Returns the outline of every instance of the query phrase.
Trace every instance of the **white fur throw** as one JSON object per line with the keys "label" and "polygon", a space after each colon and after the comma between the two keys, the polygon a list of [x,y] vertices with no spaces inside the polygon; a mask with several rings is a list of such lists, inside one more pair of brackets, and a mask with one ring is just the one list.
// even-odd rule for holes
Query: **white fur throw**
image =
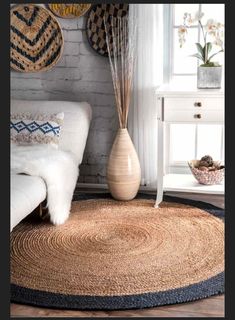
{"label": "white fur throw", "polygon": [[41,177],[45,182],[47,187],[47,204],[51,222],[56,225],[63,224],[69,216],[72,198],[78,176],[78,166],[74,156],[72,153],[56,149],[49,145],[18,146],[13,144],[11,146],[11,169],[14,174],[24,173],[29,175]]}

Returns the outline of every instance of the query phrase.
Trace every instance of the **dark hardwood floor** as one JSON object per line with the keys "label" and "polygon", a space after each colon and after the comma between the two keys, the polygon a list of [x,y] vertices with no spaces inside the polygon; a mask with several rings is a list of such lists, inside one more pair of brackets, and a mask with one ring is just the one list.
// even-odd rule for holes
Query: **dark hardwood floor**
{"label": "dark hardwood floor", "polygon": [[[214,296],[209,298],[187,303],[165,306],[154,308],[118,311],[90,311],[68,310],[62,310],[42,308],[12,303],[10,307],[10,311],[11,317],[83,317],[177,317],[181,318],[186,317],[224,317],[224,295],[220,295],[218,296]],[[211,203],[219,207],[224,208],[224,196],[182,193],[178,194],[176,193],[168,193],[166,194],[197,200],[199,200]]]}

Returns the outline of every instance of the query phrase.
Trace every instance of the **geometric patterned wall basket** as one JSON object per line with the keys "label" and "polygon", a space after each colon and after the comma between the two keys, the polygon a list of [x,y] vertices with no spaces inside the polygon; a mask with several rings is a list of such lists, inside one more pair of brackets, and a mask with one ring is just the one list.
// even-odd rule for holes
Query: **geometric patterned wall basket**
{"label": "geometric patterned wall basket", "polygon": [[[88,41],[92,48],[98,53],[103,56],[108,56],[108,53],[106,41],[106,35],[104,23],[104,16],[106,23],[107,31],[110,35],[109,37],[110,41],[111,53],[112,51],[112,41],[111,30],[112,32],[111,23],[111,17],[123,17],[128,14],[129,4],[100,4],[92,7],[88,15],[86,25],[86,29]],[[118,21],[114,19],[113,21],[115,29],[115,21]]]}
{"label": "geometric patterned wall basket", "polygon": [[48,4],[49,9],[56,15],[58,16],[58,17],[71,19],[72,18],[77,18],[85,14],[89,9],[91,5],[92,4],[79,4],[75,3],[71,4],[58,4],[50,3],[52,4]]}
{"label": "geometric patterned wall basket", "polygon": [[58,62],[63,50],[63,37],[60,25],[52,13],[43,7],[31,4],[26,4],[24,5],[19,5],[12,7],[10,16],[11,20],[10,33],[10,43],[11,47],[10,52],[10,57],[11,67],[16,70],[22,72],[37,72],[49,70],[51,68]]}

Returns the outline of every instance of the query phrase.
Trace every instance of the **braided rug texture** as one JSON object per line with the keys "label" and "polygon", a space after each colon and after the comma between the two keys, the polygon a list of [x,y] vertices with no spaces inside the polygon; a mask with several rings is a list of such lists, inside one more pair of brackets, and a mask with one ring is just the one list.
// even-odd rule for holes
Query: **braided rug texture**
{"label": "braided rug texture", "polygon": [[31,4],[19,5],[12,7],[10,15],[10,62],[12,68],[21,72],[36,72],[48,70],[56,64],[61,56],[63,47],[63,38],[60,26],[53,14],[43,7]]}
{"label": "braided rug texture", "polygon": [[224,233],[223,210],[208,204],[176,198],[165,198],[160,210],[153,208],[154,200],[147,197],[141,197],[128,202],[121,202],[108,198],[102,198],[84,195],[73,202],[70,216],[66,224],[56,227],[51,225],[49,221],[43,221],[35,216],[28,217],[17,226],[11,234],[11,301],[49,307],[76,309],[118,309],[150,307],[196,300],[224,292]]}

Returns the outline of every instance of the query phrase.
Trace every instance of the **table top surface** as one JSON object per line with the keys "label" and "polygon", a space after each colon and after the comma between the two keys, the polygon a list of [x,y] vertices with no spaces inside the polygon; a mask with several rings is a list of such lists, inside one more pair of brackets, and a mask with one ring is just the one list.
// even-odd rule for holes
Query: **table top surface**
{"label": "table top surface", "polygon": [[192,85],[191,83],[185,84],[180,83],[178,84],[164,84],[160,86],[157,87],[155,91],[157,95],[166,96],[215,96],[219,96],[223,97],[224,95],[224,90],[223,88],[217,89],[199,89],[195,86],[197,85]]}

